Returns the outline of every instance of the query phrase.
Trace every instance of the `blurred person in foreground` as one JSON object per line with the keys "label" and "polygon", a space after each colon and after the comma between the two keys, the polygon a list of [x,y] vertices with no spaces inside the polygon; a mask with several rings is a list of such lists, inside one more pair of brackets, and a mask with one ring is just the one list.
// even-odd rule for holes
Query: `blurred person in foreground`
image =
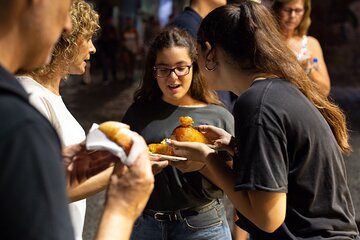
{"label": "blurred person in foreground", "polygon": [[278,22],[281,32],[285,39],[287,46],[293,51],[304,70],[312,81],[316,83],[321,93],[327,96],[330,94],[330,79],[320,43],[316,38],[307,35],[311,22],[310,13],[311,15],[311,0],[273,0],[272,9]]}
{"label": "blurred person in foreground", "polygon": [[[269,239],[335,239],[342,240],[359,239],[359,233],[355,221],[355,213],[348,185],[343,153],[350,153],[351,148],[348,142],[348,134],[344,115],[339,108],[325,97],[307,76],[299,64],[294,54],[289,51],[277,27],[275,19],[266,7],[256,0],[243,0],[240,4],[223,6],[214,10],[203,19],[198,34],[199,64],[200,70],[212,88],[232,90],[239,96],[234,106],[235,130],[235,137],[216,127],[205,124],[197,128],[213,141],[211,146],[199,143],[171,141],[176,155],[186,157],[191,161],[201,161],[205,163],[203,174],[218,186],[223,189],[236,208],[239,218],[237,224],[249,233],[252,239],[258,240]],[[234,157],[233,169],[222,163],[217,152],[221,149],[227,149]]]}
{"label": "blurred person in foreground", "polygon": [[[69,74],[85,74],[86,62],[90,60],[90,55],[95,53],[96,50],[92,42],[92,37],[99,28],[98,15],[85,0],[74,0],[70,8],[70,14],[72,22],[72,30],[69,32],[64,32],[55,46],[52,55],[50,63],[34,71],[22,73],[18,76],[19,81],[30,95],[29,98],[31,104],[49,120],[57,132],[61,141],[62,146],[65,147],[83,142],[86,137],[83,129],[66,107],[60,94],[60,83],[67,78]],[[75,239],[81,240],[82,236],[86,209],[86,197],[97,192],[104,189],[107,185],[112,169],[112,167],[100,174],[94,176],[75,187],[68,186],[68,192],[71,203],[69,205],[70,212],[75,234]]]}
{"label": "blurred person in foreground", "polygon": [[114,171],[111,177],[108,189],[104,212],[97,235],[97,239],[128,239],[134,222],[143,209],[152,190],[154,181],[145,142],[139,135],[133,133],[133,139],[140,145],[132,154],[136,160],[132,166],[128,168],[121,164],[119,160],[107,152],[87,152],[83,145],[74,145],[64,149],[63,155],[60,141],[56,132],[48,120],[31,105],[26,92],[12,74],[21,69],[27,71],[40,67],[50,61],[50,56],[53,48],[62,31],[71,32],[71,19],[69,14],[70,0],[11,1],[0,0],[0,113],[2,117],[2,122],[0,128],[0,157],[2,166],[0,172],[0,187],[3,193],[0,202],[2,229],[2,238],[7,239],[74,239],[74,235],[68,208],[68,200],[66,192],[65,164],[68,178],[73,179],[75,183],[80,183],[115,163]]}

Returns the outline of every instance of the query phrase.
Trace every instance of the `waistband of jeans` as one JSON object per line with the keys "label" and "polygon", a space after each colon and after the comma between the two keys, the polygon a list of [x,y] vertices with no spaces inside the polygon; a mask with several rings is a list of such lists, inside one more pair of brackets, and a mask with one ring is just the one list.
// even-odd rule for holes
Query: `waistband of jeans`
{"label": "waistband of jeans", "polygon": [[195,216],[201,213],[201,212],[205,212],[209,210],[215,206],[221,203],[221,199],[215,199],[209,203],[205,204],[205,205],[194,208],[180,210],[168,211],[158,211],[149,209],[145,209],[143,213],[144,214],[152,217],[156,220],[161,221],[178,221],[182,220],[187,217],[194,216]]}

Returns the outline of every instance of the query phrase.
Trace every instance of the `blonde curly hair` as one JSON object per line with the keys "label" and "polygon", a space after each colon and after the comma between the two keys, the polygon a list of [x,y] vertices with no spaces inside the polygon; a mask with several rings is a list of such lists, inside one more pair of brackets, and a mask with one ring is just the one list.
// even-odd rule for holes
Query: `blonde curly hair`
{"label": "blonde curly hair", "polygon": [[72,28],[71,32],[64,32],[55,46],[52,54],[52,58],[50,63],[45,66],[35,70],[30,73],[31,76],[47,76],[50,80],[55,72],[62,71],[64,75],[64,79],[69,73],[69,68],[71,64],[75,59],[78,54],[78,46],[79,40],[89,39],[100,29],[99,20],[99,16],[97,12],[87,3],[83,0],[74,0],[72,4],[70,9],[70,13],[72,24]]}

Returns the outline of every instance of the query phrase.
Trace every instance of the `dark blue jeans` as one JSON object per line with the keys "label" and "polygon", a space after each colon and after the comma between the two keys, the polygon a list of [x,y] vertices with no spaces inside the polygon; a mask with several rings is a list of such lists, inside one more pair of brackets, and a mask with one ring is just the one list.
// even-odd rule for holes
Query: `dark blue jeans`
{"label": "dark blue jeans", "polygon": [[231,234],[226,217],[224,206],[220,200],[219,200],[200,210],[198,215],[186,217],[185,218],[177,221],[159,221],[150,216],[144,214],[139,217],[135,223],[132,235],[131,240],[185,240],[231,240]]}

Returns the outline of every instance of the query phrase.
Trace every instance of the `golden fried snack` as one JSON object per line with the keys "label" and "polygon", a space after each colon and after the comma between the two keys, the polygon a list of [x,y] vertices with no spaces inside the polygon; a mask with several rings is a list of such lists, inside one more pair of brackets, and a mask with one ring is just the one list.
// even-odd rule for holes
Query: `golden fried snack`
{"label": "golden fried snack", "polygon": [[[199,142],[207,144],[210,143],[208,139],[200,132],[196,129],[192,127],[193,122],[192,118],[188,116],[184,116],[179,118],[180,125],[174,129],[170,138],[179,141]],[[161,143],[153,143],[148,145],[150,153],[154,153],[167,155],[174,156],[173,148],[167,145],[165,138]]]}
{"label": "golden fried snack", "polygon": [[113,121],[106,121],[108,122],[101,123],[99,126],[99,130],[103,132],[108,138],[116,143],[123,148],[126,154],[128,155],[130,151],[133,141],[131,137],[127,132],[129,128],[129,126],[125,124],[119,122]]}
{"label": "golden fried snack", "polygon": [[178,141],[197,142],[208,144],[210,143],[208,139],[200,132],[196,129],[192,127],[193,121],[191,117],[187,116],[183,117],[179,117],[180,125],[174,129],[172,134],[173,138]]}
{"label": "golden fried snack", "polygon": [[148,147],[150,152],[160,154],[173,156],[174,155],[173,148],[167,145],[164,139],[161,143],[153,143],[148,145]]}

